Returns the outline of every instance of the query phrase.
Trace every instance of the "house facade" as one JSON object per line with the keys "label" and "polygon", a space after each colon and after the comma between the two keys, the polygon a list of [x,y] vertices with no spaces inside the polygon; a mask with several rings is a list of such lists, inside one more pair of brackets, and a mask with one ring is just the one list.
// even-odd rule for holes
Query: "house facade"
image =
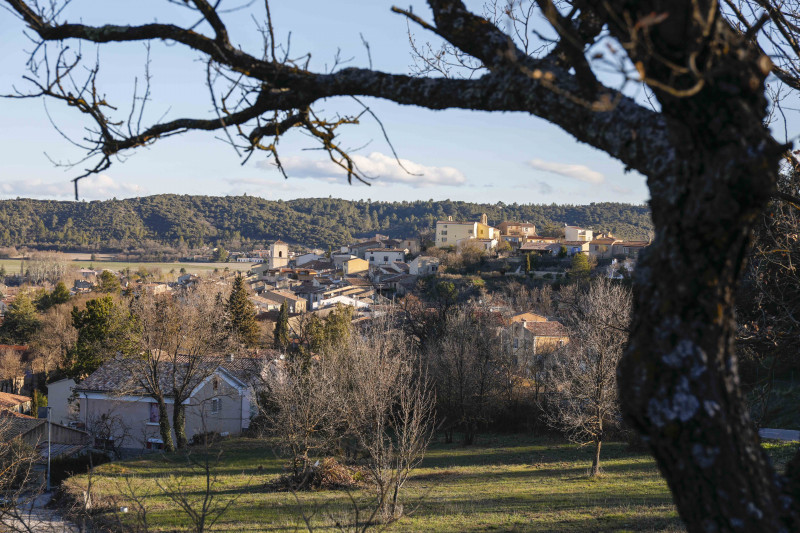
{"label": "house facade", "polygon": [[590,241],[590,245],[589,254],[600,259],[609,259],[614,256],[613,248],[615,244],[621,242],[617,239],[612,237],[600,237]]}
{"label": "house facade", "polygon": [[307,303],[306,299],[290,291],[282,290],[265,290],[262,294],[263,298],[277,302],[279,307],[284,302],[286,302],[289,312],[293,314],[296,314],[305,312],[307,308]]}
{"label": "house facade", "polygon": [[565,241],[575,241],[588,242],[593,240],[593,231],[589,229],[582,228],[577,226],[566,226],[564,229],[565,233],[564,237]]}
{"label": "house facade", "polygon": [[365,255],[365,259],[370,266],[381,265],[390,265],[396,262],[404,262],[406,250],[402,249],[378,248],[376,249],[371,249],[366,251]]}
{"label": "house facade", "polygon": [[533,224],[521,222],[506,221],[498,225],[498,229],[501,234],[510,236],[523,237],[536,236],[536,226]]}
{"label": "house facade", "polygon": [[[121,359],[114,359],[103,364],[97,371],[75,386],[79,406],[77,417],[89,433],[106,435],[109,440],[115,441],[115,447],[134,450],[159,449],[164,445],[160,432],[160,416],[157,402],[131,380],[129,369]],[[186,434],[189,439],[196,435],[207,432],[214,432],[224,435],[236,435],[247,429],[256,407],[251,386],[264,367],[264,359],[243,357],[238,359],[219,357],[217,366],[194,384],[188,398],[183,402],[186,407]],[[166,403],[171,418],[173,398],[167,396]],[[168,364],[164,369],[167,374],[172,370]]]}
{"label": "house facade", "polygon": [[431,256],[418,256],[409,263],[409,274],[416,276],[425,276],[437,274],[440,263],[439,259]]}
{"label": "house facade", "polygon": [[369,269],[369,261],[363,259],[357,258],[352,258],[342,263],[342,270],[345,275],[350,275],[368,271]]}

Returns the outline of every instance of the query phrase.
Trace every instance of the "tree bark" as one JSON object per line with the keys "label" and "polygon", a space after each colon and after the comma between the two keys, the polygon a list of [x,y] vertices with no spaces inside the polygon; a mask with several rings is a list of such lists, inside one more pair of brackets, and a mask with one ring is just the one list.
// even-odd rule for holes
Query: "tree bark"
{"label": "tree bark", "polygon": [[598,476],[600,467],[600,457],[602,442],[602,437],[598,435],[595,439],[595,451],[590,474],[590,477],[594,477]]}
{"label": "tree bark", "polygon": [[[785,497],[782,481],[776,478],[752,425],[740,391],[733,345],[736,327],[733,297],[742,269],[752,222],[764,204],[776,178],[777,156],[775,148],[758,121],[746,127],[739,123],[734,130],[742,133],[738,140],[717,132],[719,143],[708,133],[687,143],[695,155],[686,155],[685,171],[668,178],[675,193],[653,195],[652,206],[657,232],[656,240],[640,261],[635,279],[636,295],[633,332],[627,353],[619,369],[620,396],[628,420],[640,431],[651,448],[673,494],[680,513],[690,531],[787,531],[800,529],[795,503]],[[743,118],[727,115],[719,127],[730,127]],[[651,188],[658,192],[661,184],[651,178]],[[746,150],[744,146],[764,146],[766,150]]]}
{"label": "tree bark", "polygon": [[176,437],[176,441],[177,449],[185,449],[188,445],[188,440],[186,434],[185,421],[185,405],[181,402],[176,401],[173,405],[173,426]]}
{"label": "tree bark", "polygon": [[174,451],[175,447],[173,441],[171,428],[169,420],[169,415],[166,403],[163,398],[157,398],[159,414],[159,429],[165,451],[170,452]]}

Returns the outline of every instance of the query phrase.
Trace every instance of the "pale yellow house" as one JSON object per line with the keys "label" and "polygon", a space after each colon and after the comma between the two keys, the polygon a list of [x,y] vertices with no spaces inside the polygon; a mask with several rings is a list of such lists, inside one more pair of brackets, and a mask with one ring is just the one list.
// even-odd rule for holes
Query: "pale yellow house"
{"label": "pale yellow house", "polygon": [[445,247],[450,246],[461,247],[466,241],[477,239],[495,241],[499,236],[500,232],[495,228],[489,225],[486,213],[482,214],[480,221],[473,222],[455,221],[450,217],[445,221],[437,221],[435,235],[435,243],[436,247]]}
{"label": "pale yellow house", "polygon": [[600,259],[606,259],[611,258],[614,254],[613,248],[615,244],[622,242],[614,237],[600,237],[593,239],[590,243],[589,254]]}
{"label": "pale yellow house", "polygon": [[[512,318],[511,323],[504,330],[504,343],[506,348],[515,358],[518,365],[528,367],[540,360],[544,356],[551,354],[569,342],[569,336],[565,327],[559,321],[549,321],[544,317],[531,313],[525,313]],[[526,315],[530,315],[533,320],[528,320]]]}
{"label": "pale yellow house", "polygon": [[264,298],[278,302],[279,306],[284,302],[286,302],[289,312],[293,314],[304,313],[307,308],[307,303],[305,298],[299,296],[293,292],[285,290],[280,290],[275,289],[271,290],[266,290],[261,294]]}
{"label": "pale yellow house", "polygon": [[534,224],[521,222],[506,221],[501,223],[498,227],[499,230],[502,235],[515,236],[523,236],[528,237],[536,235],[536,227]]}
{"label": "pale yellow house", "polygon": [[369,262],[363,259],[357,258],[353,258],[342,263],[342,268],[344,275],[350,275],[368,271],[369,269]]}

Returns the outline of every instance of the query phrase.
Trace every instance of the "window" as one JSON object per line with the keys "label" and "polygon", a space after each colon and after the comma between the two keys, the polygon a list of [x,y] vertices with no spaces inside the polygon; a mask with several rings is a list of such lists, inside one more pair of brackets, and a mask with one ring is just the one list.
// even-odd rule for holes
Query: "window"
{"label": "window", "polygon": [[280,258],[284,257],[282,255],[282,251],[279,251],[278,253],[278,257]]}
{"label": "window", "polygon": [[370,256],[369,259],[369,261],[374,261],[374,256]]}
{"label": "window", "polygon": [[513,347],[514,349],[518,349],[519,347],[519,340],[518,338],[514,338],[513,341]]}
{"label": "window", "polygon": [[442,242],[447,242],[447,238],[445,236],[443,239],[442,237]]}
{"label": "window", "polygon": [[220,412],[221,408],[221,402],[220,398],[213,398],[211,402],[211,412],[212,414],[216,414]]}
{"label": "window", "polygon": [[159,409],[157,403],[150,403],[150,407],[149,420],[150,423],[159,423],[160,419]]}
{"label": "window", "polygon": [[389,262],[389,258],[388,256],[384,256],[384,259],[383,259],[385,263],[388,263]]}
{"label": "window", "polygon": [[218,378],[215,377],[213,380],[213,391],[217,391],[219,387],[219,382]]}

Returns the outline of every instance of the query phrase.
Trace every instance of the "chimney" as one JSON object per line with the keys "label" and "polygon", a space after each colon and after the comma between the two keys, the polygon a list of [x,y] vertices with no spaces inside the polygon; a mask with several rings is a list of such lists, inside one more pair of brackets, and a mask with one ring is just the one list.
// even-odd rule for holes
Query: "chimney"
{"label": "chimney", "polygon": [[234,360],[234,354],[232,353],[228,353],[226,357],[227,362],[231,362],[231,364]]}

